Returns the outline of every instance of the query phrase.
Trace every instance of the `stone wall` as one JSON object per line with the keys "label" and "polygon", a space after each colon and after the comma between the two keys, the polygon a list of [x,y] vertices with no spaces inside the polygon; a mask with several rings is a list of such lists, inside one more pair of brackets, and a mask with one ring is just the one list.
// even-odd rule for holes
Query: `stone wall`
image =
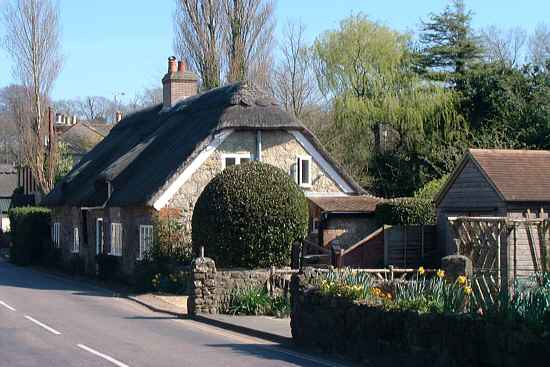
{"label": "stone wall", "polygon": [[545,363],[550,359],[550,339],[537,336],[523,325],[515,323],[499,323],[485,318],[469,316],[434,314],[421,314],[409,311],[389,311],[359,303],[320,295],[317,289],[311,285],[314,275],[307,272],[293,276],[291,287],[292,293],[292,305],[291,324],[293,339],[298,345],[315,348],[328,353],[338,354],[354,360],[383,365],[384,362],[405,363],[409,366],[482,366],[486,367],[532,365],[538,362]]}
{"label": "stone wall", "polygon": [[194,260],[191,266],[192,276],[192,287],[188,301],[188,310],[189,314],[196,314],[205,313],[216,314],[226,310],[229,304],[230,296],[235,289],[253,288],[257,287],[262,288],[266,287],[269,291],[276,294],[280,294],[288,291],[289,282],[272,282],[272,271],[268,269],[246,270],[217,270],[214,262],[211,258],[199,257]]}
{"label": "stone wall", "polygon": [[[250,154],[251,160],[258,156],[256,131],[236,131],[229,135],[226,139],[197,170],[185,184],[179,189],[166,206],[170,208],[180,208],[182,212],[182,220],[186,231],[191,239],[191,224],[193,211],[195,203],[207,184],[222,170],[222,158],[224,154]],[[285,131],[261,131],[262,149],[261,156],[263,162],[279,167],[290,174],[298,156],[308,155],[307,153],[293,135]],[[304,191],[325,192],[342,192],[336,184],[321,168],[317,162],[312,161],[311,173],[312,177],[312,188],[304,188]]]}

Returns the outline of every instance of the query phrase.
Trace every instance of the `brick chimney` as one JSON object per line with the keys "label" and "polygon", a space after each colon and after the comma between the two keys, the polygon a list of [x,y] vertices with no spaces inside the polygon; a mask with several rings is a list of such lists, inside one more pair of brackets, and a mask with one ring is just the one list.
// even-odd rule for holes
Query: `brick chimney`
{"label": "brick chimney", "polygon": [[115,123],[117,123],[121,121],[123,117],[123,113],[120,111],[116,111],[115,114]]}
{"label": "brick chimney", "polygon": [[181,100],[194,95],[197,94],[198,86],[198,77],[192,72],[186,69],[186,65],[184,61],[176,61],[176,57],[172,56],[168,59],[168,73],[162,78],[163,88],[163,108],[167,109],[172,107]]}

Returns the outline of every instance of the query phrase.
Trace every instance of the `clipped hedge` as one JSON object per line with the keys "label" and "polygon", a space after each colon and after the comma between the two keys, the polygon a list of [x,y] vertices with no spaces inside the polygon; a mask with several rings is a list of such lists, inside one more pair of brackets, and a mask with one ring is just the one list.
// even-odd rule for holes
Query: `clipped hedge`
{"label": "clipped hedge", "polygon": [[195,205],[192,223],[192,237],[194,253],[198,254],[200,246],[204,246],[206,256],[213,258],[220,267],[241,267],[250,268],[276,266],[285,266],[290,264],[292,244],[296,241],[302,239],[307,235],[308,217],[307,201],[302,191],[290,176],[280,169],[270,165],[255,161],[240,165],[229,167],[215,177],[205,188]]}
{"label": "clipped hedge", "polygon": [[377,219],[380,224],[397,225],[433,224],[436,222],[436,213],[434,205],[430,200],[415,198],[402,198],[398,199],[393,199],[385,201],[377,205],[375,213]]}
{"label": "clipped hedge", "polygon": [[18,265],[27,265],[40,263],[43,257],[50,247],[51,242],[50,237],[50,225],[51,215],[49,209],[41,207],[22,207],[10,209],[8,213],[10,219],[12,246],[10,249],[10,257],[11,261]]}

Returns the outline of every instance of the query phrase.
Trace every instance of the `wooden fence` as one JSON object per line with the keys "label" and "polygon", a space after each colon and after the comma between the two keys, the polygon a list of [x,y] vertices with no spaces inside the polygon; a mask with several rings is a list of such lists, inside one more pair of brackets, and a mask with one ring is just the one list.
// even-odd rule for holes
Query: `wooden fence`
{"label": "wooden fence", "polygon": [[439,262],[439,253],[436,241],[436,225],[412,225],[408,226],[394,225],[384,225],[384,264],[404,268],[408,267],[429,266],[436,266]]}

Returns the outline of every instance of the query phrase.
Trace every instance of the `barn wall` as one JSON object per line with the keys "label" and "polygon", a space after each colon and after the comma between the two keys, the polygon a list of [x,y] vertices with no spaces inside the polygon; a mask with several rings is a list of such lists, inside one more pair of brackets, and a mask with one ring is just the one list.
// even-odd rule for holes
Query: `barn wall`
{"label": "barn wall", "polygon": [[440,250],[443,256],[449,254],[456,253],[456,247],[454,243],[452,229],[449,228],[447,219],[451,216],[505,216],[507,212],[505,204],[495,190],[474,163],[470,160],[465,165],[437,207],[437,234]]}

